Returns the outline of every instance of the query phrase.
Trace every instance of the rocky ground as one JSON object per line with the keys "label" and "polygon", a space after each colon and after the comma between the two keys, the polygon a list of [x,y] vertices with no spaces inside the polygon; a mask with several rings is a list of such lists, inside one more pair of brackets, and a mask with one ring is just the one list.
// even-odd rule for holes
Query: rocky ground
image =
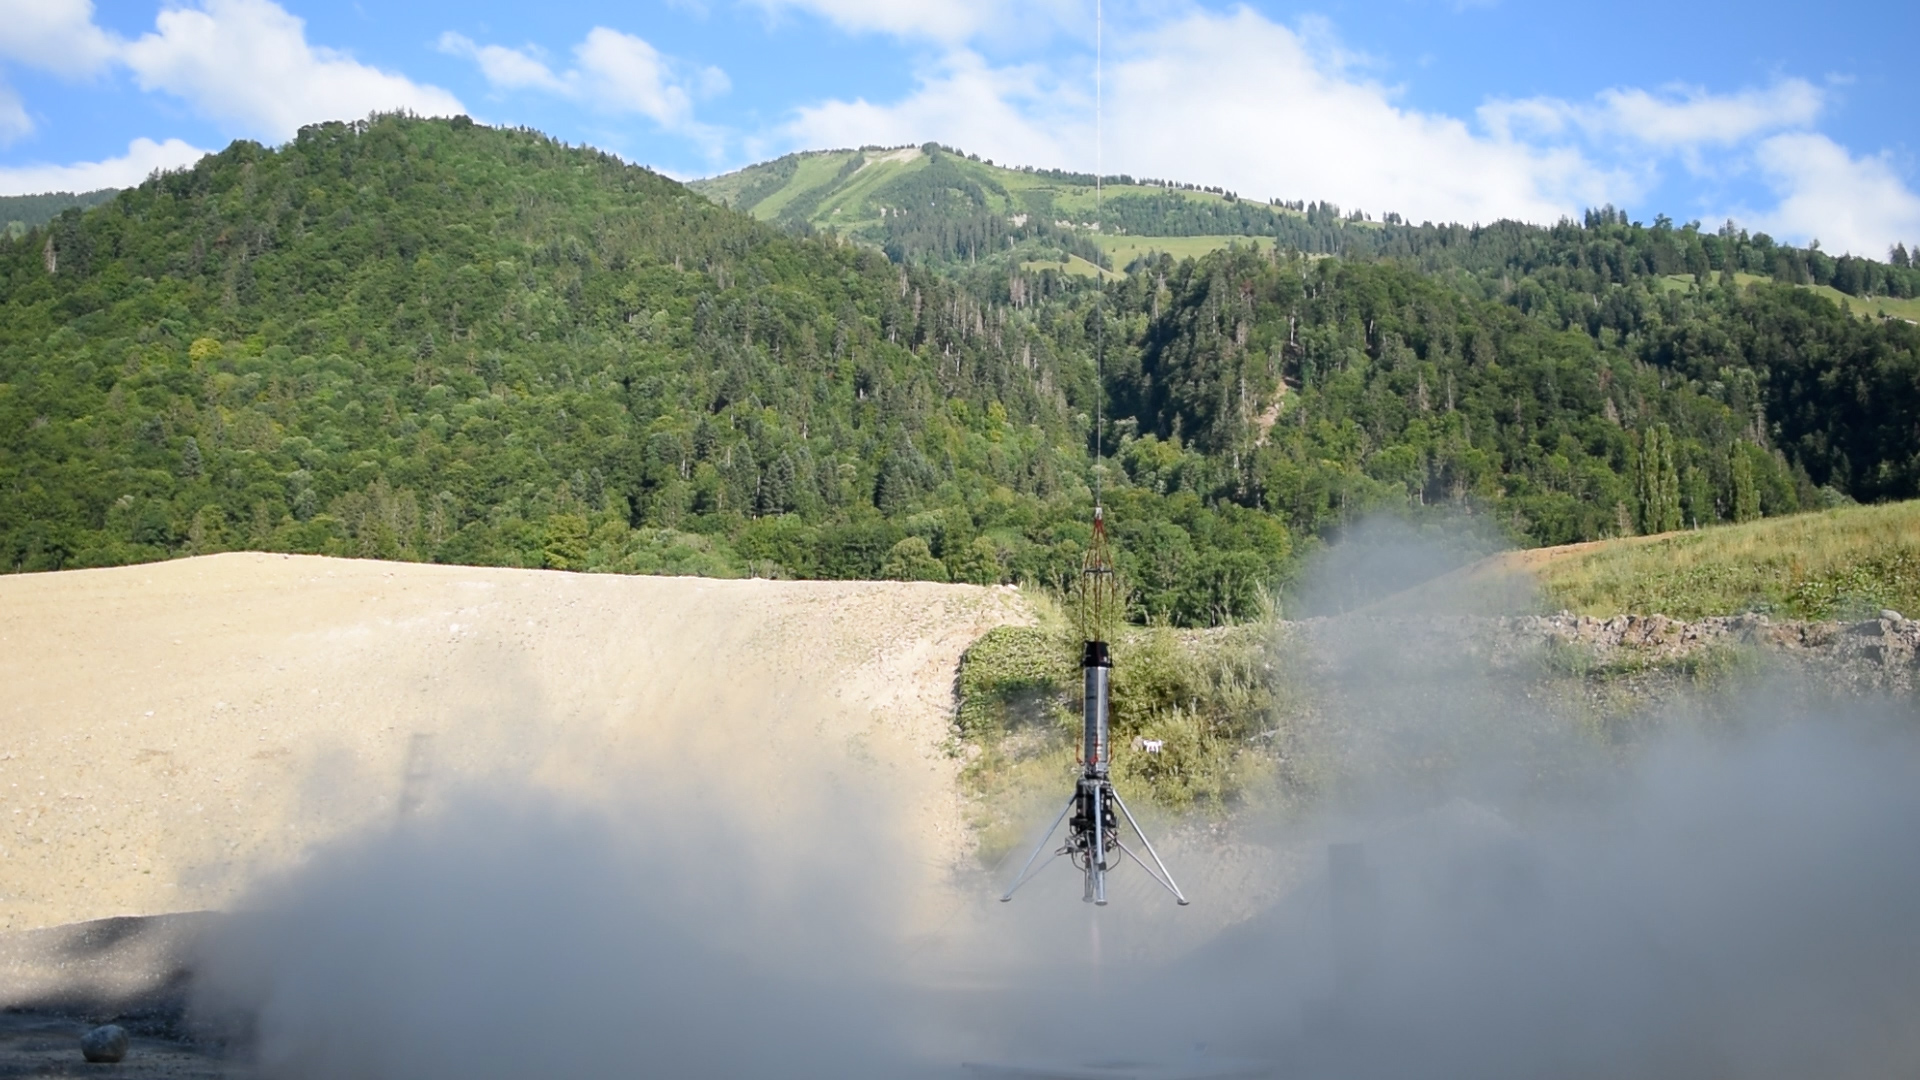
{"label": "rocky ground", "polygon": [[119,1064],[86,1063],[80,1048],[80,1037],[93,1026],[94,1020],[66,1015],[9,1009],[0,1012],[0,1078],[81,1076],[137,1078],[143,1080],[220,1080],[250,1076],[252,1072],[220,1044],[194,1041],[167,1034],[132,1033],[127,1054]]}
{"label": "rocky ground", "polygon": [[[0,935],[0,974],[8,1002],[0,1012],[0,1077],[82,1075],[197,1080],[251,1075],[241,1050],[215,1032],[195,1029],[187,1019],[189,964],[195,941],[211,924],[211,912],[143,917],[124,917]],[[80,1037],[98,1025],[119,1025],[131,1038],[123,1061],[111,1064],[85,1062]]]}

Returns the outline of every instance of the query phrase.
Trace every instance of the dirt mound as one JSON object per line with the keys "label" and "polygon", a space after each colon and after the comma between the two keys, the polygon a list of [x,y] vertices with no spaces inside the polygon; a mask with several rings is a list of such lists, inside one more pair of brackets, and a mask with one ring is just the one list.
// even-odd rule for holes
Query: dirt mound
{"label": "dirt mound", "polygon": [[891,786],[932,879],[947,871],[969,848],[946,739],[954,670],[964,646],[993,626],[1031,618],[1014,590],[907,583],[730,581],[588,575],[255,554],[230,554],[141,566],[0,578],[0,867],[0,929],[18,931],[105,917],[222,908],[259,875],[287,865],[318,841],[427,810],[448,787],[504,776],[590,797],[617,792],[643,764],[677,769],[715,791],[788,801],[823,779]]}

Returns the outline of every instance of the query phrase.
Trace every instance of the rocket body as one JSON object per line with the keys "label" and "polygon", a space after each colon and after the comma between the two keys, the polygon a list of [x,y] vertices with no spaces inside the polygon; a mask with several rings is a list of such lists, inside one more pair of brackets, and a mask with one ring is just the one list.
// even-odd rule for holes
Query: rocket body
{"label": "rocket body", "polygon": [[[1183,905],[1188,902],[1111,782],[1111,688],[1113,662],[1105,635],[1123,611],[1123,597],[1108,549],[1102,508],[1095,506],[1092,541],[1084,559],[1080,589],[1080,622],[1083,644],[1082,666],[1084,685],[1081,773],[1068,800],[1001,900],[1005,903],[1037,871],[1033,868],[1064,820],[1068,823],[1066,845],[1053,853],[1066,856],[1084,873],[1084,901],[1106,905],[1106,875],[1122,855],[1130,857]],[[1123,815],[1152,865],[1121,841],[1119,817]]]}
{"label": "rocket body", "polygon": [[1099,905],[1106,905],[1105,877],[1109,866],[1109,855],[1118,845],[1117,821],[1111,801],[1112,793],[1109,781],[1111,745],[1111,657],[1105,641],[1087,641],[1083,653],[1083,675],[1084,679],[1082,776],[1077,786],[1077,807],[1070,825],[1070,847],[1075,849],[1085,877],[1083,900]]}
{"label": "rocket body", "polygon": [[1111,723],[1110,700],[1112,663],[1107,643],[1098,641],[1085,642],[1083,657],[1084,694],[1083,715],[1083,745],[1082,760],[1088,776],[1106,777],[1109,773],[1111,750]]}

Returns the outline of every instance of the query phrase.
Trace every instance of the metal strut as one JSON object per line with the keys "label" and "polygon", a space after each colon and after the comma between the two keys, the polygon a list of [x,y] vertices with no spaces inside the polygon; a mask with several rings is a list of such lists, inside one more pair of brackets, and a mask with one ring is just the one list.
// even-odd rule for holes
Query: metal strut
{"label": "metal strut", "polygon": [[[1078,791],[1067,800],[1066,805],[1050,826],[1024,864],[1020,873],[1001,898],[1001,902],[1007,902],[1011,900],[1015,891],[1034,876],[1029,873],[1041,852],[1046,847],[1054,832],[1071,811],[1078,800]],[[1064,854],[1067,849],[1063,848],[1054,855]],[[1044,869],[1047,863],[1042,863],[1040,869]]]}
{"label": "metal strut", "polygon": [[[1064,855],[1087,875],[1084,900],[1103,907],[1107,902],[1105,894],[1105,872],[1110,869],[1105,853],[1117,849],[1145,870],[1152,879],[1173,895],[1181,907],[1190,904],[1147,836],[1113,786],[1105,779],[1085,778],[1035,846],[1015,880],[999,900],[1009,902],[1020,887],[1037,876],[1053,859]],[[1065,843],[1045,862],[1038,861],[1063,821],[1087,800],[1096,804],[1091,813],[1076,818]],[[1107,805],[1117,808],[1144,848],[1151,866],[1119,838],[1117,824],[1110,821],[1111,813],[1104,812]]]}
{"label": "metal strut", "polygon": [[1174,881],[1169,871],[1155,851],[1150,840],[1137,823],[1124,802],[1114,790],[1111,796],[1142,843],[1158,870],[1157,875],[1130,850],[1121,845],[1121,849],[1124,851],[1152,875],[1176,897],[1179,906],[1187,906],[1190,902],[1184,895]]}

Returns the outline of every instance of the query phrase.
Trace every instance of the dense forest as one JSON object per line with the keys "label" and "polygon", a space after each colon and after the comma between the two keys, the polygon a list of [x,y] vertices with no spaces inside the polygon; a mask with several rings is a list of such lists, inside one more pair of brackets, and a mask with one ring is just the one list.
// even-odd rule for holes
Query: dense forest
{"label": "dense forest", "polygon": [[[307,128],[279,150],[246,143],[0,242],[0,563],[15,571],[112,564],[239,548],[623,572],[1063,583],[1077,568],[1094,480],[1102,484],[1138,618],[1196,626],[1250,616],[1314,546],[1370,511],[1477,516],[1520,542],[1550,544],[1920,494],[1920,328],[1896,319],[1860,319],[1795,281],[1911,291],[1911,267],[1826,256],[1734,232],[1631,223],[1610,209],[1548,229],[1505,223],[1478,229],[1357,221],[1321,204],[1275,216],[1345,241],[1230,249],[1196,260],[1144,259],[1110,282],[1027,268],[1006,237],[1085,247],[1070,227],[987,214],[960,172],[927,176],[927,213],[893,216],[891,243],[855,243],[805,223],[758,223],[651,172],[526,131],[386,116]],[[1090,465],[1097,387],[1102,390],[1101,464]]]}
{"label": "dense forest", "polygon": [[0,230],[12,237],[22,236],[30,227],[46,224],[63,211],[74,208],[87,209],[107,202],[118,194],[118,189],[102,189],[78,194],[66,192],[13,196],[0,196]]}

